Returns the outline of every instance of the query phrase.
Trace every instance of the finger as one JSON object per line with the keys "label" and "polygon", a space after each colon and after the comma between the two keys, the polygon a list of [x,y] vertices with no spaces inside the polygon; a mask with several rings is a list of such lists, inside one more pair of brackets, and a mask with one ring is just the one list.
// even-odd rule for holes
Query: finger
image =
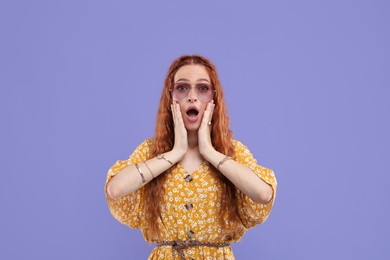
{"label": "finger", "polygon": [[170,104],[172,116],[174,122],[175,122],[175,118],[173,104]]}
{"label": "finger", "polygon": [[173,104],[173,107],[175,115],[175,120],[177,121],[175,121],[178,125],[179,121],[178,116],[177,104],[175,101]]}
{"label": "finger", "polygon": [[180,108],[178,103],[175,103],[175,107],[176,119],[178,127],[181,127],[181,120],[182,122],[181,118],[181,115]]}
{"label": "finger", "polygon": [[[211,104],[211,106],[209,114],[209,118],[208,122],[212,122],[214,108],[215,106],[215,104]],[[209,126],[211,127],[211,123]]]}
{"label": "finger", "polygon": [[178,123],[182,126],[184,126],[184,123],[182,115],[180,108],[180,106],[181,105],[177,104],[177,109],[178,113],[177,111]]}
{"label": "finger", "polygon": [[171,104],[172,116],[173,116],[174,126],[178,125],[177,124],[177,118],[176,114],[175,107],[174,103]]}
{"label": "finger", "polygon": [[[210,114],[209,121],[212,121],[214,109],[215,108],[215,104],[212,104],[211,111],[210,109]],[[210,126],[211,128],[211,125]]]}
{"label": "finger", "polygon": [[203,116],[202,123],[200,124],[204,125],[208,125],[208,123],[210,120],[210,109],[211,105],[210,101],[207,105],[206,109]]}

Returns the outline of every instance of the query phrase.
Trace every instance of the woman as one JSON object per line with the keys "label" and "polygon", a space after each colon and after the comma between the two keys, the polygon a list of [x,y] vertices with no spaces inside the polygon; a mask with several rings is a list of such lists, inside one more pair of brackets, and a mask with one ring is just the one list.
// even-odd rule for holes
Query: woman
{"label": "woman", "polygon": [[170,66],[161,98],[157,117],[155,136],[146,140],[139,145],[127,160],[118,160],[109,170],[105,186],[105,192],[111,214],[120,222],[132,228],[140,228],[147,242],[157,242],[157,246],[152,252],[148,259],[234,259],[230,243],[238,241],[246,230],[265,221],[271,210],[275,199],[277,182],[272,170],[258,165],[247,147],[232,137],[221,85],[214,65],[204,57],[195,55],[180,57]]}

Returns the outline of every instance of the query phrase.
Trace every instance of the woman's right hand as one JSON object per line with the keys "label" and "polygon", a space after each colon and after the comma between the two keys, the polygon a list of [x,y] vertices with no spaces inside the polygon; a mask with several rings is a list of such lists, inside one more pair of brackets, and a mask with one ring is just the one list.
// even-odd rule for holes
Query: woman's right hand
{"label": "woman's right hand", "polygon": [[174,102],[175,103],[171,104],[171,108],[174,124],[174,144],[173,151],[176,151],[179,155],[181,159],[185,154],[186,153],[188,148],[187,131],[185,127],[184,123],[180,109],[180,105],[179,104]]}

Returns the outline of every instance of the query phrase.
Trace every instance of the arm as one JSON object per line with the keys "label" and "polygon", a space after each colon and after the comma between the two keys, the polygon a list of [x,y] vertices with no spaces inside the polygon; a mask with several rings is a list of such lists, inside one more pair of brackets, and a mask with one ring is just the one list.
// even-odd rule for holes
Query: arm
{"label": "arm", "polygon": [[[152,180],[153,178],[149,170],[143,162],[138,164],[145,179],[144,183],[135,165],[131,164],[125,168],[116,175],[108,182],[107,187],[107,192],[110,197],[114,199],[125,196],[126,195],[137,190]],[[156,177],[170,168],[172,165],[168,162],[163,159],[159,159],[156,157],[146,161],[148,166],[152,172],[154,177]],[[173,150],[164,154],[164,156],[174,164],[180,160],[182,156],[181,153],[176,150]]]}
{"label": "arm", "polygon": [[[180,112],[180,108],[178,104],[171,104],[171,108],[174,124],[174,146],[172,150],[164,154],[165,158],[170,161],[172,165],[164,159],[159,159],[155,157],[146,161],[147,167],[144,162],[138,164],[145,179],[144,183],[135,165],[132,164],[126,167],[111,179],[107,184],[107,192],[110,197],[114,199],[124,196],[137,190],[168,169],[183,158],[188,148],[187,136],[187,132]],[[154,175],[150,174],[150,170]]]}
{"label": "arm", "polygon": [[[269,185],[256,175],[250,168],[239,163],[233,160],[226,160],[219,168],[220,172],[226,177],[240,190],[250,198],[254,201],[261,204],[266,204],[272,199],[273,195],[273,191],[270,185]],[[206,160],[210,162],[214,167],[217,167],[219,163],[226,156],[212,148],[209,151],[203,154]]]}
{"label": "arm", "polygon": [[[262,204],[266,204],[271,201],[273,194],[272,187],[265,182],[259,177],[248,167],[233,160],[226,160],[219,168],[222,174],[228,178],[237,188],[255,202]],[[215,150],[212,144],[210,132],[211,130],[211,124],[208,124],[212,119],[213,112],[215,105],[212,99],[208,104],[204,114],[200,128],[198,132],[199,144],[199,150],[203,157],[215,167],[217,168],[219,162],[225,158],[225,155]]]}

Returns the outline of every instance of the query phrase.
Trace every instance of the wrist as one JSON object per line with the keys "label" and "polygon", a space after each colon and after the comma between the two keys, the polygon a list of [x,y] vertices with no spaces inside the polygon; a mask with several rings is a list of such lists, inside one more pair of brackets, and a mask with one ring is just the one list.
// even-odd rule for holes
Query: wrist
{"label": "wrist", "polygon": [[177,149],[172,149],[172,150],[166,153],[165,152],[165,157],[167,158],[174,164],[180,161],[184,156],[185,152],[181,151]]}
{"label": "wrist", "polygon": [[213,148],[215,147],[210,147],[206,149],[205,149],[202,151],[200,151],[201,155],[208,161],[210,161],[210,160],[214,155],[217,151]]}

